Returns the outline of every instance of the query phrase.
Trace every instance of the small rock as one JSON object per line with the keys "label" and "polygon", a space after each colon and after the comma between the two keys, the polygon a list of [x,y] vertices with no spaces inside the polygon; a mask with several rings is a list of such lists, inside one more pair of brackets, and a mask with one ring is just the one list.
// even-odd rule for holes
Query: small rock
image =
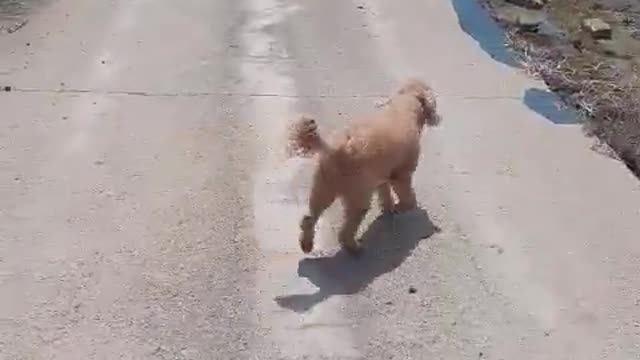
{"label": "small rock", "polygon": [[4,86],[3,89],[5,92],[10,92],[12,91],[12,87],[10,86]]}
{"label": "small rock", "polygon": [[364,6],[363,5],[359,5],[358,4],[357,9],[364,10]]}
{"label": "small rock", "polygon": [[495,249],[498,254],[500,255],[504,253],[504,248],[502,246],[495,244],[491,244],[488,248]]}
{"label": "small rock", "polygon": [[531,32],[537,32],[540,26],[544,21],[544,16],[535,16],[527,14],[522,14],[515,19],[515,25],[519,27],[521,30]]}
{"label": "small rock", "polygon": [[95,165],[100,166],[104,165],[105,163],[105,161],[103,160],[96,160],[94,163]]}
{"label": "small rock", "polygon": [[408,290],[408,291],[410,294],[414,294],[417,293],[417,289],[415,287],[411,286],[410,286]]}
{"label": "small rock", "polygon": [[31,44],[32,43],[28,42],[26,44],[27,47],[31,46]]}
{"label": "small rock", "polygon": [[507,0],[508,2],[513,4],[519,6],[531,9],[542,9],[548,2],[548,0]]}
{"label": "small rock", "polygon": [[598,18],[591,18],[583,20],[582,25],[582,29],[590,34],[592,38],[597,39],[612,39],[612,30],[610,25],[602,20]]}
{"label": "small rock", "polygon": [[517,7],[508,7],[500,11],[496,14],[497,20],[508,24],[518,28],[519,30],[527,32],[538,32],[539,28],[546,22],[546,16],[544,12],[539,10],[535,10]]}
{"label": "small rock", "polygon": [[385,305],[393,305],[393,301],[389,300],[391,301],[387,301],[386,300]]}

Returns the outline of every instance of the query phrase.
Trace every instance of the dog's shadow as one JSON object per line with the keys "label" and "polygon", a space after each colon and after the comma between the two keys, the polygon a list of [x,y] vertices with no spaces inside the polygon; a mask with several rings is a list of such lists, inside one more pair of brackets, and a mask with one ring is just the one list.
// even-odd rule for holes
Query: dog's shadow
{"label": "dog's shadow", "polygon": [[371,224],[363,235],[362,240],[365,248],[363,252],[356,257],[352,256],[341,250],[334,255],[328,257],[306,258],[300,261],[298,267],[298,276],[308,278],[319,289],[313,294],[296,294],[276,297],[275,300],[280,306],[300,313],[308,311],[316,305],[335,295],[351,295],[365,289],[376,278],[397,268],[411,253],[421,240],[428,238],[441,230],[434,225],[426,211],[421,208],[398,215],[381,215]]}

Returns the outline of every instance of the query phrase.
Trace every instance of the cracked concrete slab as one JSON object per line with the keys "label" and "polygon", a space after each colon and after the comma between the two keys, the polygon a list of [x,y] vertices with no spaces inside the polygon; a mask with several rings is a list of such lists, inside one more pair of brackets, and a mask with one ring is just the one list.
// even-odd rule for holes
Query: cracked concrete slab
{"label": "cracked concrete slab", "polygon": [[[637,274],[640,186],[621,163],[594,152],[569,113],[558,114],[543,85],[530,79],[502,58],[497,35],[471,2],[409,0],[394,2],[244,0],[240,1],[109,1],[58,0],[30,16],[28,26],[0,40],[0,84],[13,87],[0,95],[0,357],[44,359],[401,359],[538,358],[625,359],[637,357],[640,292]],[[443,124],[425,134],[422,159],[414,180],[422,210],[391,218],[377,218],[377,208],[368,215],[361,232],[369,247],[359,260],[339,254],[334,232],[341,216],[338,204],[319,223],[319,251],[306,257],[296,248],[298,214],[304,211],[312,160],[282,158],[284,126],[294,112],[314,113],[323,133],[344,125],[353,115],[374,110],[403,76],[420,76],[436,88]]]}

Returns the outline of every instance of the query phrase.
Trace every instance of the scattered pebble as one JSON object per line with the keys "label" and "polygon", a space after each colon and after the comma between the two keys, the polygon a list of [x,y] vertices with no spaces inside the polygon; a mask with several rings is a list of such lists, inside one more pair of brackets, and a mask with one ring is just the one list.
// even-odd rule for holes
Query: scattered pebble
{"label": "scattered pebble", "polygon": [[408,290],[408,291],[410,294],[414,294],[417,293],[417,289],[415,287],[411,286],[410,286]]}
{"label": "scattered pebble", "polygon": [[506,0],[509,2],[515,5],[530,9],[541,9],[545,6],[548,1],[549,0]]}
{"label": "scattered pebble", "polygon": [[504,253],[504,248],[501,246],[496,244],[492,244],[492,245],[488,246],[493,249],[496,249],[496,252],[500,255]]}
{"label": "scattered pebble", "polygon": [[10,34],[14,33],[18,31],[24,27],[28,22],[29,21],[25,19],[6,29],[6,32]]}

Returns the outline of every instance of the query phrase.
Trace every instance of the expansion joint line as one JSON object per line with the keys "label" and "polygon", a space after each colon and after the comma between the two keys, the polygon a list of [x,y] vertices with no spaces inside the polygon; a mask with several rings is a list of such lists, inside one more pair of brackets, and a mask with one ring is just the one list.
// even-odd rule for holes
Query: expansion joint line
{"label": "expansion joint line", "polygon": [[[52,89],[21,87],[15,87],[10,90],[16,93],[75,95],[89,94],[94,95],[117,96],[160,97],[233,97],[256,98],[278,98],[301,99],[387,99],[389,94],[296,94],[270,93],[235,92],[193,91],[167,92],[141,91],[111,90],[106,90],[75,88],[66,88]],[[440,94],[438,98],[449,99],[474,100],[521,100],[521,96],[493,96],[489,95],[485,96],[467,95]]]}

